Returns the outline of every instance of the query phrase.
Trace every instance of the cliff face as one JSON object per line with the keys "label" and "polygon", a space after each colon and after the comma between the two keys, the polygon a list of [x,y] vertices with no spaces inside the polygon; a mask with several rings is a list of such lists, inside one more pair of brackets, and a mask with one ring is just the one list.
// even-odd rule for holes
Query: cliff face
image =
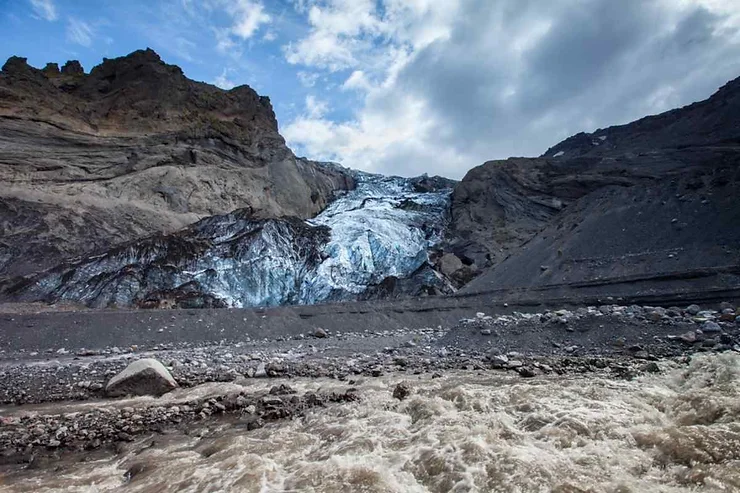
{"label": "cliff face", "polygon": [[207,216],[245,208],[255,219],[288,216],[312,218],[331,201],[335,191],[354,188],[353,178],[338,168],[330,168],[294,157],[279,134],[270,101],[244,85],[228,91],[187,79],[178,67],[163,63],[154,51],[146,50],[105,61],[85,75],[78,63],[69,62],[60,70],[54,63],[41,70],[29,66],[23,58],[11,57],[0,72],[0,245],[0,278],[22,275],[58,264],[62,260],[151,234],[172,232]]}
{"label": "cliff face", "polygon": [[464,293],[498,292],[500,296],[567,297],[576,292],[617,293],[621,290],[711,290],[740,289],[740,202],[735,198],[740,185],[740,78],[729,83],[707,100],[625,125],[575,135],[550,149],[541,158],[520,158],[488,162],[470,171],[453,192],[451,213],[454,232],[450,247],[462,260],[487,270],[463,289]]}

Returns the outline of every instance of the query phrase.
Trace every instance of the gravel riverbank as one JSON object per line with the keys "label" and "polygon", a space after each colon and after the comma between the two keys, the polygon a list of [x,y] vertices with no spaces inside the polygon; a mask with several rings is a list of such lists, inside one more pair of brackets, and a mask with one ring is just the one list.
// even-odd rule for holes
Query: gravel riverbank
{"label": "gravel riverbank", "polygon": [[[243,341],[226,344],[159,344],[146,347],[62,348],[48,352],[27,351],[5,352],[0,364],[0,444],[8,461],[34,461],[38,456],[57,456],[60,450],[88,451],[132,440],[143,434],[160,433],[207,419],[229,416],[248,428],[269,421],[297,416],[310,407],[362,398],[351,387],[363,379],[392,376],[401,382],[406,378],[437,378],[452,370],[508,372],[524,379],[578,373],[592,373],[611,378],[630,379],[644,373],[660,372],[662,363],[685,364],[698,352],[740,352],[740,313],[729,303],[709,309],[696,306],[669,308],[612,305],[501,315],[474,312],[451,327],[373,331],[332,331],[321,328],[287,337],[253,339],[246,335]],[[166,366],[182,389],[161,399],[134,399],[129,406],[105,397],[104,384],[132,361],[146,357],[156,358]],[[341,390],[325,393],[297,394],[290,389],[289,380],[307,378],[334,380]],[[88,411],[58,414],[49,402],[89,401]],[[193,399],[192,390],[220,384],[225,384]],[[260,391],[244,390],[250,382],[259,382]],[[182,391],[188,397],[172,398]]]}

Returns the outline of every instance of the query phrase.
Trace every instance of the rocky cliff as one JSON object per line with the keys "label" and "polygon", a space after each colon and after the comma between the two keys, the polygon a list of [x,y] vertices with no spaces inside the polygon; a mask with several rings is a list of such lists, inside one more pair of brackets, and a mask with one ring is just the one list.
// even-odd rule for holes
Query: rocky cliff
{"label": "rocky cliff", "polygon": [[297,217],[310,219],[326,207],[336,192],[355,186],[350,175],[294,156],[280,135],[269,99],[242,85],[228,91],[187,79],[178,67],[165,64],[153,50],[142,50],[117,59],[107,59],[86,74],[77,62],[69,62],[60,69],[53,63],[40,70],[29,66],[23,58],[11,57],[0,72],[0,220],[0,278],[26,274],[55,265],[67,258],[104,250],[116,244],[156,233],[170,233],[204,217],[246,208],[253,218]]}
{"label": "rocky cliff", "polygon": [[657,294],[662,290],[711,290],[740,289],[740,202],[736,198],[740,183],[740,79],[735,79],[702,102],[623,125],[575,135],[550,149],[540,158],[520,158],[489,162],[470,171],[452,194],[452,238],[450,248],[462,261],[487,270],[463,289],[463,293],[493,292],[502,297],[528,296],[535,299],[571,295],[577,291],[614,294],[641,289]]}

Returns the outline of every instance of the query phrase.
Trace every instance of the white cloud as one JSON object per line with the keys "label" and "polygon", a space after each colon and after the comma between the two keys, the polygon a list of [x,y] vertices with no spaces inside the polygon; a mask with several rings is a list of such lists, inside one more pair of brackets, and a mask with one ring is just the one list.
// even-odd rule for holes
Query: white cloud
{"label": "white cloud", "polygon": [[250,0],[233,0],[227,4],[227,10],[232,14],[235,24],[231,27],[233,34],[245,40],[251,38],[262,24],[270,23],[271,19],[270,15],[264,12],[264,6],[261,2],[257,2]]}
{"label": "white cloud", "polygon": [[298,79],[302,86],[307,87],[314,87],[319,77],[319,73],[308,72],[302,71],[298,71],[296,75]]}
{"label": "white cloud", "polygon": [[318,99],[312,95],[307,96],[305,101],[306,109],[306,114],[308,118],[313,119],[321,119],[325,115],[328,110],[328,103],[324,101]]}
{"label": "white cloud", "polygon": [[233,88],[237,85],[228,78],[229,69],[224,69],[221,74],[214,79],[213,84],[223,89],[228,90]]}
{"label": "white cloud", "polygon": [[94,31],[92,27],[84,21],[73,17],[70,17],[68,21],[66,34],[69,41],[85,47],[91,47],[94,36]]}
{"label": "white cloud", "polygon": [[302,114],[282,129],[291,147],[311,158],[337,160],[350,167],[410,175],[427,171],[455,177],[486,160],[518,155],[538,155],[563,138],[575,133],[624,122],[707,97],[725,81],[740,75],[740,3],[717,0],[662,0],[614,2],[610,0],[547,2],[520,0],[379,0],[301,0],[297,11],[305,15],[311,29],[304,37],[284,47],[285,59],[315,73],[352,71],[340,88],[356,91],[363,99],[351,118],[334,122],[323,112]]}
{"label": "white cloud", "polygon": [[36,15],[37,16],[48,21],[55,21],[58,17],[55,4],[54,4],[53,0],[30,0],[30,3]]}
{"label": "white cloud", "polygon": [[231,37],[231,30],[227,28],[215,28],[214,31],[217,41],[216,50],[223,54],[236,54],[237,56],[241,56],[241,52],[238,48],[237,42]]}
{"label": "white cloud", "polygon": [[[224,27],[211,26],[216,38],[216,48],[220,53],[229,54],[236,58],[242,57],[241,43],[254,37],[263,25],[267,25],[272,22],[272,18],[265,10],[263,3],[258,0],[205,0],[200,5],[205,11],[197,13],[190,0],[185,0],[187,4],[186,10],[192,18],[207,17],[206,13],[216,10],[225,13],[229,20],[229,25]],[[278,36],[272,31],[267,31],[261,39],[268,41],[274,40]]]}
{"label": "white cloud", "polygon": [[372,87],[370,83],[367,79],[364,72],[360,70],[357,70],[352,72],[350,76],[347,79],[342,85],[342,89],[349,90],[356,90],[369,91]]}
{"label": "white cloud", "polygon": [[325,2],[312,2],[308,4],[300,4],[299,8],[306,12],[311,30],[308,36],[293,44],[287,45],[284,49],[287,61],[292,64],[302,64],[315,66],[335,71],[355,66],[360,62],[356,57],[360,52],[368,52],[371,47],[370,38],[380,33],[384,27],[380,21],[374,0],[329,0]]}

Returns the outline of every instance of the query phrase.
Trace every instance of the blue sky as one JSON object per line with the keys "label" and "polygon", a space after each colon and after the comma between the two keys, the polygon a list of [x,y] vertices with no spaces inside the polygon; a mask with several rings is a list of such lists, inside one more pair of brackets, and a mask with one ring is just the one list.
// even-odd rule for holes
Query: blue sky
{"label": "blue sky", "polygon": [[538,155],[570,134],[626,122],[705,98],[730,79],[740,76],[740,0],[506,0],[0,0],[0,59],[23,55],[35,66],[77,58],[87,71],[102,60],[150,46],[168,63],[180,65],[188,77],[225,87],[246,83],[272,99],[283,134],[298,155],[341,162],[348,167],[410,176],[426,172],[460,178],[468,169],[490,159]]}

